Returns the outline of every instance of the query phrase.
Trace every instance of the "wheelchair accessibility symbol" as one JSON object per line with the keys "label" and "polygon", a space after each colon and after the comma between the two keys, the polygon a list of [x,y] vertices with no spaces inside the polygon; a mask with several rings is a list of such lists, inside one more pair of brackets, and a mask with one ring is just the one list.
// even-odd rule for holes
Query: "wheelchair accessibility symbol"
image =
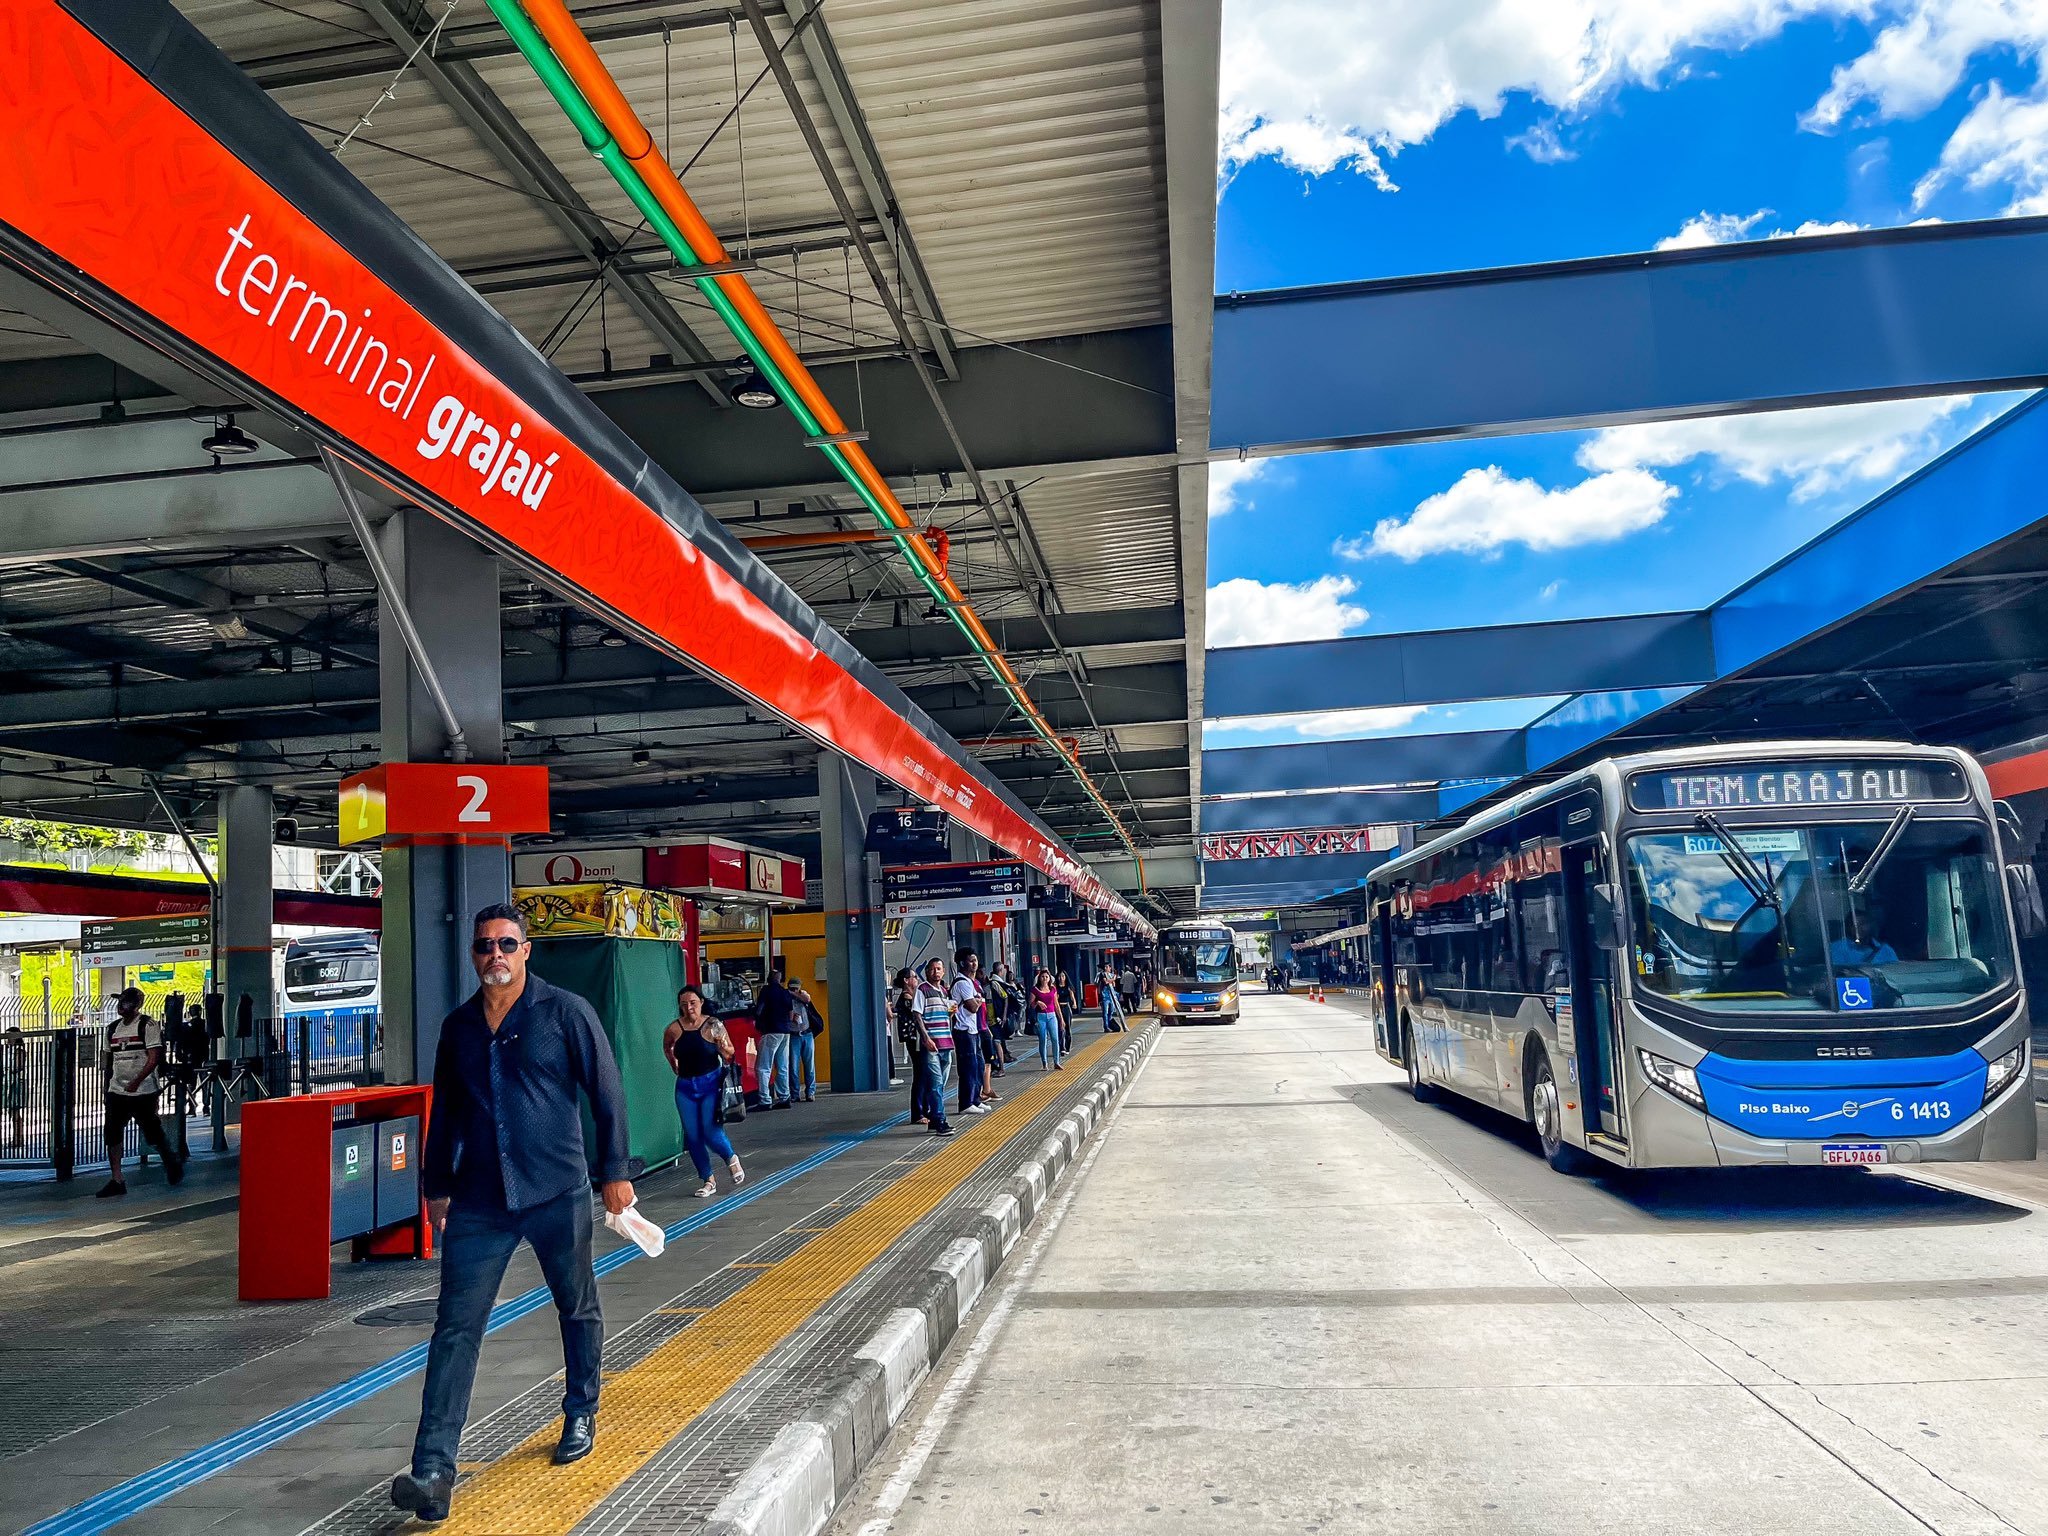
{"label": "wheelchair accessibility symbol", "polygon": [[1868,1010],[1874,1008],[1874,994],[1871,979],[1866,977],[1845,976],[1836,978],[1839,1010],[1846,1012]]}

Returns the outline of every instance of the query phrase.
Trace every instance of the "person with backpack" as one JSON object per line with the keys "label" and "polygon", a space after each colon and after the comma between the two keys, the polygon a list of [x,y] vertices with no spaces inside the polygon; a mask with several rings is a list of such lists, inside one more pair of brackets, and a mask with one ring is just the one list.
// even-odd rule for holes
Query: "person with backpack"
{"label": "person with backpack", "polygon": [[790,1107],[796,1100],[794,1075],[795,1039],[800,1030],[795,1020],[799,1004],[795,993],[788,987],[778,961],[765,979],[758,1006],[759,1054],[757,1065],[757,1090],[760,1108],[764,1111]]}
{"label": "person with backpack", "polygon": [[794,1003],[792,1014],[792,1053],[793,1101],[814,1102],[816,1098],[816,1042],[824,1027],[823,1017],[814,1000],[800,980],[789,984]]}
{"label": "person with backpack", "polygon": [[1118,993],[1118,976],[1113,964],[1105,964],[1099,973],[1098,982],[1099,1002],[1104,1033],[1122,1032],[1124,1026],[1122,1009]]}
{"label": "person with backpack", "polygon": [[890,1004],[897,1039],[904,1049],[911,1070],[910,1124],[926,1124],[928,1090],[926,1052],[923,1047],[923,1032],[917,1004],[918,982],[913,971],[905,967],[897,975],[891,987]]}
{"label": "person with backpack", "polygon": [[143,1013],[144,995],[139,988],[129,987],[119,994],[116,1019],[108,1025],[101,1061],[105,1111],[105,1142],[110,1168],[109,1182],[97,1192],[100,1199],[124,1196],[128,1190],[123,1175],[123,1141],[129,1124],[137,1125],[143,1140],[162,1157],[168,1182],[175,1186],[184,1180],[184,1162],[171,1147],[160,1120],[158,1102],[164,1052],[161,1027]]}
{"label": "person with backpack", "polygon": [[925,974],[916,991],[920,1052],[924,1058],[925,1118],[933,1135],[943,1137],[954,1134],[945,1114],[945,1100],[955,1053],[953,1005],[945,984],[946,972],[944,960],[934,956],[926,965]]}

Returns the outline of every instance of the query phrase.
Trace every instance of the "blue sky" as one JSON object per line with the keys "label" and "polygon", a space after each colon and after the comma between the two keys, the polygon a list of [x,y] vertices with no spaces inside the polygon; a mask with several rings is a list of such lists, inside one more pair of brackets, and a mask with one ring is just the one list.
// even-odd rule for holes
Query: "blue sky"
{"label": "blue sky", "polygon": [[[1218,291],[1499,265],[1850,227],[2048,212],[2048,101],[2038,61],[2048,42],[2048,8],[2034,0],[1449,0],[1377,11],[1387,22],[1361,27],[1352,0],[1225,0],[1224,139],[1228,175],[1219,200]],[[2016,402],[1989,396],[1275,459],[1212,469],[1210,645],[1698,607],[1741,583]],[[1210,745],[1522,723],[1549,701],[1514,701],[1438,710],[1210,725]]]}

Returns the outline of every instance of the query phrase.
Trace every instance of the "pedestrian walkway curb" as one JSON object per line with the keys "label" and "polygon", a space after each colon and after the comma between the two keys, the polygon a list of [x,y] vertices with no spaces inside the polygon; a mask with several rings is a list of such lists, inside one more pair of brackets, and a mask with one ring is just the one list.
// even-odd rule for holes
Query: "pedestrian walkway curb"
{"label": "pedestrian walkway curb", "polygon": [[1136,1048],[1123,1053],[1012,1177],[1009,1189],[982,1207],[966,1231],[922,1275],[902,1306],[858,1349],[846,1370],[821,1385],[810,1407],[781,1431],[713,1512],[702,1536],[817,1536],[852,1490],[857,1479],[877,1459],[890,1433],[1010,1252],[1014,1249],[1118,1094],[1129,1083],[1158,1039],[1156,1031]]}

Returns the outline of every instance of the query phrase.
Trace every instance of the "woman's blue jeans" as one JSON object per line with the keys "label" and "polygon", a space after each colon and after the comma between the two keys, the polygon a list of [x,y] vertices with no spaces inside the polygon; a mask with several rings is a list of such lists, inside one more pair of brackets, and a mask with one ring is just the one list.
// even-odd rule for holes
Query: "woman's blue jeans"
{"label": "woman's blue jeans", "polygon": [[816,1090],[816,1037],[807,1031],[793,1037],[792,1055],[793,1059],[791,1064],[795,1093],[814,1097]]}
{"label": "woman's blue jeans", "polygon": [[721,1072],[711,1072],[698,1077],[677,1079],[675,1099],[689,1156],[700,1178],[709,1179],[712,1175],[711,1153],[730,1163],[737,1156],[724,1128],[716,1123],[716,1112],[721,1086]]}
{"label": "woman's blue jeans", "polygon": [[1039,1055],[1042,1067],[1059,1063],[1062,1059],[1059,1022],[1056,1015],[1049,1013],[1040,1013],[1036,1016]]}

